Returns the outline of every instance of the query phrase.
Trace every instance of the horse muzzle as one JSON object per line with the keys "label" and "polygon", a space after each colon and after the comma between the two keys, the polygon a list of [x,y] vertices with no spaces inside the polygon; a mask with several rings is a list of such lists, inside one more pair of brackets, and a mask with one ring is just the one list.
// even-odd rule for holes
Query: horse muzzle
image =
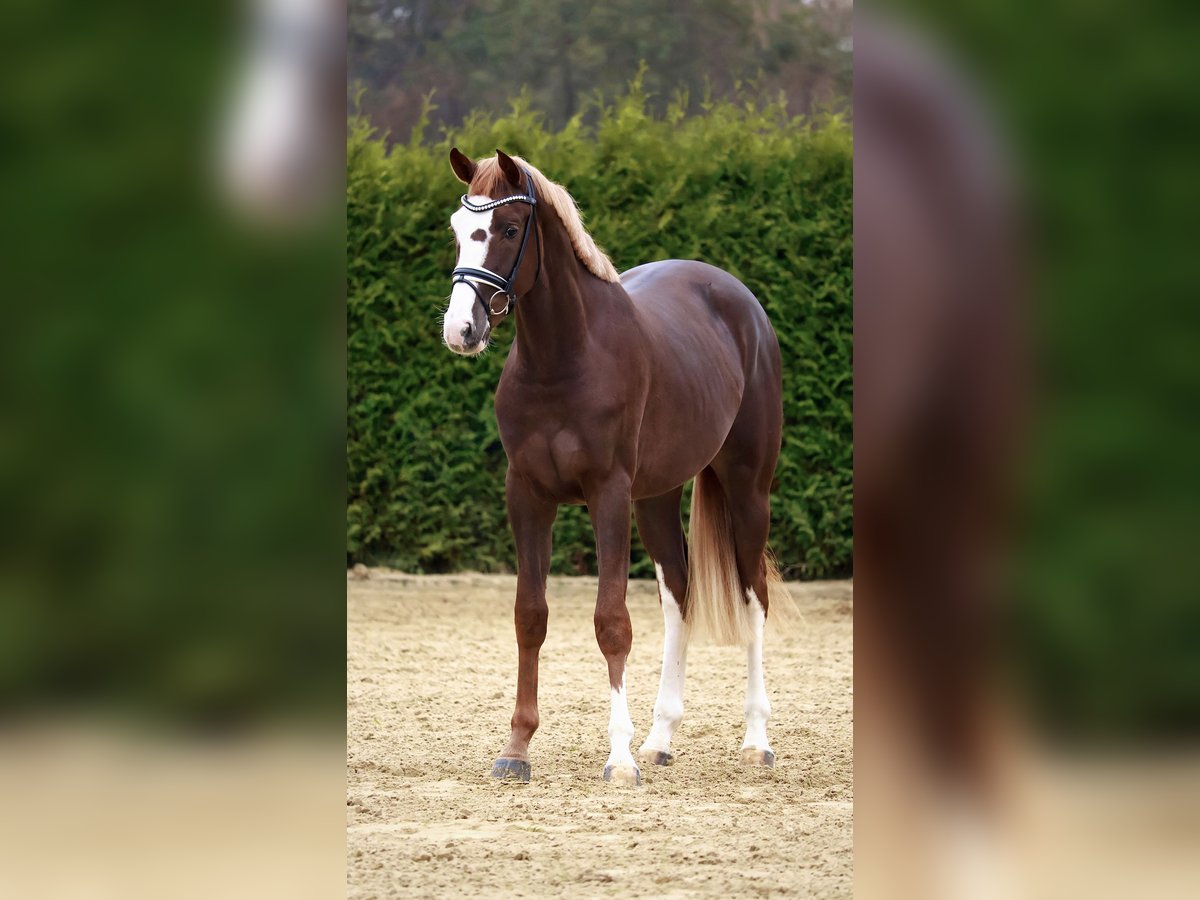
{"label": "horse muzzle", "polygon": [[456,354],[468,356],[477,354],[486,348],[491,334],[491,324],[484,308],[477,300],[471,285],[458,283],[454,286],[444,320],[443,339],[447,347]]}
{"label": "horse muzzle", "polygon": [[454,353],[465,356],[475,355],[483,351],[488,345],[490,341],[491,329],[489,322],[485,318],[481,324],[475,321],[463,323],[447,321],[443,335],[446,346]]}

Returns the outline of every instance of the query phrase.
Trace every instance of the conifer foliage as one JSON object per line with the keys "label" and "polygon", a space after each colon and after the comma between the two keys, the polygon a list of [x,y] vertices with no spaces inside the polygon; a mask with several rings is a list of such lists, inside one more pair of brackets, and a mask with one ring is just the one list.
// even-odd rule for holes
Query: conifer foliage
{"label": "conifer foliage", "polygon": [[[833,577],[850,573],[852,536],[852,145],[849,125],[836,115],[807,119],[787,115],[785,103],[743,99],[703,102],[701,114],[689,116],[683,96],[656,117],[637,79],[626,94],[609,104],[595,104],[560,130],[551,130],[525,96],[502,118],[476,114],[435,141],[419,125],[407,142],[388,144],[363,117],[351,118],[347,151],[348,561],[386,564],[414,572],[512,571],[516,563],[503,500],[506,462],[493,412],[493,394],[514,330],[510,321],[495,330],[492,349],[478,359],[455,358],[441,343],[441,316],[455,259],[449,220],[462,190],[446,162],[451,144],[479,157],[498,147],[526,158],[573,193],[589,229],[620,271],[659,258],[696,258],[725,269],[744,281],[765,306],[782,345],[784,375],[784,442],[773,493],[772,549],[787,577]],[[563,574],[595,572],[594,546],[585,510],[564,507],[556,524],[552,571]],[[636,535],[630,569],[635,576],[654,574]]]}

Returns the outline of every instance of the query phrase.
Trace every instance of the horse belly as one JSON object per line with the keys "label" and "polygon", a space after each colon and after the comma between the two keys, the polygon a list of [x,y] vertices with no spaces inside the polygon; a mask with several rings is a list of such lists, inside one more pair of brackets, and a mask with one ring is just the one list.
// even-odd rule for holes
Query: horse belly
{"label": "horse belly", "polygon": [[638,467],[634,482],[635,498],[656,496],[681,485],[702,470],[719,452],[738,412],[741,394],[741,383],[736,379],[708,381],[702,386],[687,386],[674,379],[671,385],[652,387],[639,437]]}

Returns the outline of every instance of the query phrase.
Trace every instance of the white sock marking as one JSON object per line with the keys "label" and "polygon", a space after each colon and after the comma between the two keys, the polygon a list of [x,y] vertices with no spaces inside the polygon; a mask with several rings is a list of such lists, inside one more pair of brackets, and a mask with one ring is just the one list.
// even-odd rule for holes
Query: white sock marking
{"label": "white sock marking", "polygon": [[765,612],[753,589],[748,589],[747,594],[752,637],[747,646],[747,684],[745,706],[747,729],[742,749],[752,748],[770,751],[766,730],[766,725],[771,715],[771,709],[765,686],[762,656]]}
{"label": "white sock marking", "polygon": [[656,563],[655,568],[659,585],[664,623],[664,638],[662,664],[659,689],[654,709],[653,728],[640,749],[669,752],[672,740],[683,715],[687,648],[690,628],[683,621],[678,603],[665,583],[662,567]]}
{"label": "white sock marking", "polygon": [[608,732],[610,739],[610,754],[607,765],[618,767],[636,767],[630,746],[634,731],[626,697],[624,674],[619,689],[611,689],[611,712]]}

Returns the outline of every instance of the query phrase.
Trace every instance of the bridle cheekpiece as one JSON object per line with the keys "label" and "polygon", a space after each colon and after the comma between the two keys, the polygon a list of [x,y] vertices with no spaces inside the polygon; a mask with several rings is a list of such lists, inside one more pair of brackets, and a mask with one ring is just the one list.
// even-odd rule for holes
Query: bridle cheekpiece
{"label": "bridle cheekpiece", "polygon": [[[473,212],[486,212],[506,204],[519,202],[529,204],[531,208],[530,216],[526,220],[518,253],[508,279],[485,268],[457,267],[452,272],[452,284],[464,283],[471,287],[489,315],[507,316],[517,301],[515,282],[526,251],[529,235],[532,229],[537,247],[537,268],[534,285],[540,277],[541,256],[540,241],[536,219],[538,201],[531,173],[525,170],[527,192],[476,204],[470,201],[465,193],[459,201],[463,207]],[[502,310],[495,310],[490,302],[498,295],[505,295],[506,303]],[[495,289],[490,299],[485,301],[480,291],[480,284]]]}

